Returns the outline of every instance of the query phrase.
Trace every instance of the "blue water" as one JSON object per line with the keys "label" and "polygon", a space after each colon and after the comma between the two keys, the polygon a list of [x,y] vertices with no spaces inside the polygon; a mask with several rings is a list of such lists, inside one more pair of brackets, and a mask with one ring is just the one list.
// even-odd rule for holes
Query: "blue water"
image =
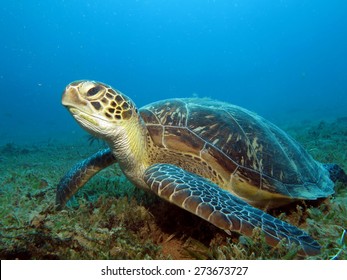
{"label": "blue water", "polygon": [[197,96],[214,98],[246,107],[276,122],[285,119],[290,121],[308,118],[323,119],[347,116],[347,0],[318,1],[290,0],[257,1],[245,0],[174,0],[170,1],[148,0],[105,0],[93,1],[71,0],[43,0],[39,1],[2,1],[0,23],[1,38],[0,45],[0,83],[1,89],[0,144],[11,142],[41,141],[68,136],[81,131],[60,103],[61,94],[66,84],[76,79],[88,79],[99,80],[112,85],[130,96],[139,107],[153,101],[164,98]]}

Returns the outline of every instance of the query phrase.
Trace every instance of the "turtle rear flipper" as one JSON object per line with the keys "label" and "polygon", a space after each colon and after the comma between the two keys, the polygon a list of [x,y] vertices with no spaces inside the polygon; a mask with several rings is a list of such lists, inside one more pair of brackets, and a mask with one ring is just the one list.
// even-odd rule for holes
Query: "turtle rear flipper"
{"label": "turtle rear flipper", "polygon": [[320,245],[305,232],[291,225],[273,217],[258,209],[253,207],[230,193],[222,189],[217,185],[202,177],[186,171],[174,165],[168,164],[155,164],[148,168],[144,175],[144,180],[152,191],[160,197],[204,219],[227,232],[234,231],[251,237],[254,228],[259,228],[264,232],[266,241],[270,245],[275,246],[284,238],[288,245],[296,244],[302,247],[298,254],[305,255],[315,255],[320,253]]}
{"label": "turtle rear flipper", "polygon": [[56,209],[61,210],[65,205],[68,200],[81,188],[96,174],[103,169],[117,162],[110,148],[99,151],[88,158],[78,163],[70,169],[60,181],[57,187],[56,200]]}
{"label": "turtle rear flipper", "polygon": [[339,181],[345,184],[347,184],[347,176],[345,172],[338,164],[332,163],[325,163],[327,164],[323,164],[324,168],[329,172],[330,179],[335,183],[337,181]]}

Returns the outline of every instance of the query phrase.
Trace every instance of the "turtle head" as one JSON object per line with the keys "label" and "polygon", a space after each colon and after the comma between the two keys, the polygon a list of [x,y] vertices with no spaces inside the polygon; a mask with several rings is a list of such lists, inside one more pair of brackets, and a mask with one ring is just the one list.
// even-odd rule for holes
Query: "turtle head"
{"label": "turtle head", "polygon": [[139,117],[137,113],[137,110],[132,100],[120,92],[103,83],[92,81],[76,81],[68,85],[65,90],[62,97],[62,103],[70,112],[79,124],[90,133],[107,141],[113,141],[113,138],[126,129],[131,123],[138,122]]}

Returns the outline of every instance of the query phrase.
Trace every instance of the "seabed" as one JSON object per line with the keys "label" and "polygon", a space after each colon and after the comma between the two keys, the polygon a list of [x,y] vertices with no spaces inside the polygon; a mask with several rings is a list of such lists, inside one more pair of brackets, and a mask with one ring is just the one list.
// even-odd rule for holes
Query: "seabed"
{"label": "seabed", "polygon": [[[255,229],[253,238],[244,237],[235,233],[229,235],[197,217],[157,198],[152,194],[136,188],[129,183],[117,166],[109,167],[98,174],[80,191],[64,210],[57,212],[54,208],[56,185],[65,172],[76,163],[97,151],[103,144],[95,142],[90,144],[87,135],[72,142],[61,143],[53,139],[30,145],[8,143],[0,146],[0,259],[302,259],[296,253],[298,248],[271,248],[267,246],[261,233]],[[301,202],[284,208],[272,210],[270,214],[287,221],[311,234],[322,246],[321,254],[308,259],[330,259],[337,255],[339,259],[347,259],[346,238],[341,238],[347,226],[347,186],[337,182],[335,195],[317,202]],[[282,126],[282,128],[300,142],[317,161],[337,163],[347,172],[347,117],[328,122],[303,122],[294,126]]]}

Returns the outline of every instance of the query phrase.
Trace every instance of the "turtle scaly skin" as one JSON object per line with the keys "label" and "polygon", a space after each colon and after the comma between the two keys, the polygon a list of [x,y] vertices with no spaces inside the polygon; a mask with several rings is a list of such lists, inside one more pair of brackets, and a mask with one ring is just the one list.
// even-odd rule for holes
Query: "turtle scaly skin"
{"label": "turtle scaly skin", "polygon": [[214,225],[228,232],[234,231],[251,237],[254,228],[259,227],[265,234],[265,239],[269,245],[276,246],[279,240],[286,239],[287,244],[299,244],[302,249],[298,252],[303,255],[314,255],[319,252],[320,248],[318,243],[301,230],[270,215],[256,208],[251,206],[237,197],[222,189],[217,185],[201,177],[170,164],[157,164],[150,167],[145,174],[145,179],[152,191],[160,197],[208,221]]}
{"label": "turtle scaly skin", "polygon": [[92,177],[97,173],[103,169],[117,162],[110,149],[106,149],[100,151],[88,158],[78,163],[72,168],[69,171],[61,180],[58,185],[57,193],[56,198],[56,206],[58,210],[61,210],[66,203],[78,189],[82,187]]}
{"label": "turtle scaly skin", "polygon": [[330,180],[328,171],[311,157],[301,146],[276,126],[252,112],[237,106],[208,99],[173,99],[160,101],[146,106],[138,110],[130,98],[107,85],[92,81],[79,81],[68,84],[63,95],[62,102],[82,127],[92,134],[105,140],[111,148],[97,153],[90,158],[77,165],[59,182],[56,199],[57,206],[61,209],[72,195],[100,170],[116,162],[130,181],[137,186],[151,191],[160,197],[206,220],[227,232],[235,231],[250,237],[254,228],[259,228],[263,231],[267,242],[275,247],[283,238],[287,245],[295,244],[300,245],[300,255],[314,255],[320,252],[320,245],[305,232],[289,224],[277,219],[257,208],[269,208],[287,204],[300,199],[313,200],[333,194],[334,183]]}

